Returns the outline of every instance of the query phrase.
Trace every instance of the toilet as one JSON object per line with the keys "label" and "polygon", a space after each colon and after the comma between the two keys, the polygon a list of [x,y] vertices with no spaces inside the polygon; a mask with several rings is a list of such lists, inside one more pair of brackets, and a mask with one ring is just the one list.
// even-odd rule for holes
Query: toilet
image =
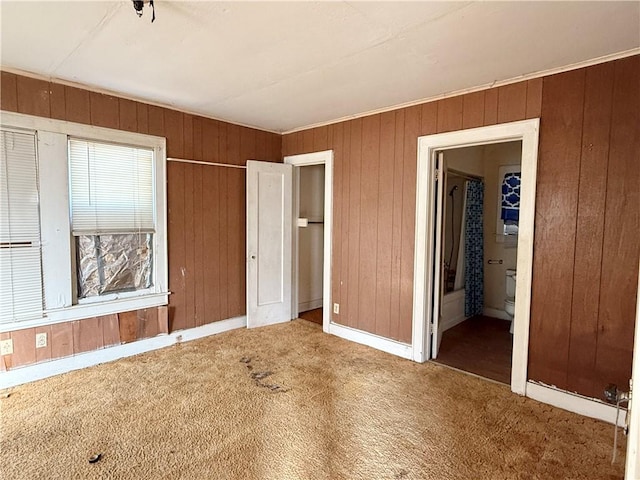
{"label": "toilet", "polygon": [[506,296],[504,306],[506,312],[511,319],[510,333],[513,334],[514,328],[515,303],[516,281],[516,269],[507,269],[505,275]]}

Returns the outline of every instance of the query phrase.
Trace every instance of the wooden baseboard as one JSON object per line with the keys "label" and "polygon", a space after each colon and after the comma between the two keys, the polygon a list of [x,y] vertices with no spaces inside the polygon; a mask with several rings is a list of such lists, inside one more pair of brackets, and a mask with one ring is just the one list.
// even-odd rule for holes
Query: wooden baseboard
{"label": "wooden baseboard", "polygon": [[413,351],[412,346],[373,334],[352,328],[344,326],[331,322],[329,325],[328,333],[332,334],[345,339],[358,343],[395,355],[408,359],[412,359]]}

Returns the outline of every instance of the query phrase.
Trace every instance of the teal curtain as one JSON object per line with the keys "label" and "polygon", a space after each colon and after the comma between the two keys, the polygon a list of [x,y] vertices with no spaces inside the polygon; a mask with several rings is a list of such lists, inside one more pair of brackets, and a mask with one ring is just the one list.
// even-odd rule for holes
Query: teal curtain
{"label": "teal curtain", "polygon": [[465,316],[469,317],[482,314],[484,303],[483,278],[484,274],[483,229],[483,207],[484,185],[480,180],[471,180],[467,182],[466,195],[465,226]]}

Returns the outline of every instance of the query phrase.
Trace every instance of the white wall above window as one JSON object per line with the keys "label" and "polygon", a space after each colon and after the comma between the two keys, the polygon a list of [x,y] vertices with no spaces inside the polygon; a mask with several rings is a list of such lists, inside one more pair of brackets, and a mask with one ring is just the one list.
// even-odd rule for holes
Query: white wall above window
{"label": "white wall above window", "polygon": [[[166,175],[166,142],[164,138],[85,125],[2,111],[0,115],[0,124],[3,128],[26,129],[36,132],[39,176],[43,287],[44,291],[44,317],[38,319],[1,325],[0,332],[145,308],[167,304],[168,297]],[[99,297],[86,304],[80,304],[76,301],[75,256],[70,215],[69,176],[69,137],[84,139],[99,142],[132,146],[148,150],[153,154],[153,250],[153,275],[152,288],[143,290],[115,293]]]}

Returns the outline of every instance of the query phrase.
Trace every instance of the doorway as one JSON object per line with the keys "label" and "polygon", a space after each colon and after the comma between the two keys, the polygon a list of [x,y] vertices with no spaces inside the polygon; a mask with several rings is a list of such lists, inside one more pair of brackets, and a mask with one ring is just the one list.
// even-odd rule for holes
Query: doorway
{"label": "doorway", "polygon": [[442,196],[433,199],[442,206],[441,239],[433,248],[441,248],[439,255],[442,273],[439,288],[440,317],[437,342],[433,343],[431,358],[438,363],[509,385],[511,377],[512,340],[517,272],[517,247],[521,174],[521,140],[445,150],[440,157],[442,163]]}
{"label": "doorway", "polygon": [[323,312],[324,216],[324,189],[325,167],[324,163],[315,165],[306,165],[294,167],[294,180],[297,194],[293,201],[297,203],[296,223],[293,228],[297,230],[297,259],[295,259],[297,266],[297,284],[293,289],[297,289],[298,307],[298,317],[322,326]]}
{"label": "doorway", "polygon": [[529,325],[533,252],[533,234],[539,124],[539,119],[529,120],[427,136],[419,138],[418,150],[416,222],[416,241],[414,277],[413,334],[412,339],[413,359],[420,362],[432,359],[432,351],[436,351],[443,334],[440,328],[442,317],[441,279],[444,275],[442,258],[442,222],[446,207],[444,202],[435,202],[436,193],[442,200],[446,194],[443,178],[445,174],[444,163],[440,161],[446,151],[462,148],[511,142],[522,142],[520,199],[517,246],[517,276],[514,330],[511,360],[512,365],[510,382],[512,391],[524,395],[526,391]]}
{"label": "doorway", "polygon": [[331,306],[331,261],[333,150],[284,157],[284,163],[293,166],[293,224],[292,247],[292,318],[300,317],[322,325],[324,332],[330,332]]}

